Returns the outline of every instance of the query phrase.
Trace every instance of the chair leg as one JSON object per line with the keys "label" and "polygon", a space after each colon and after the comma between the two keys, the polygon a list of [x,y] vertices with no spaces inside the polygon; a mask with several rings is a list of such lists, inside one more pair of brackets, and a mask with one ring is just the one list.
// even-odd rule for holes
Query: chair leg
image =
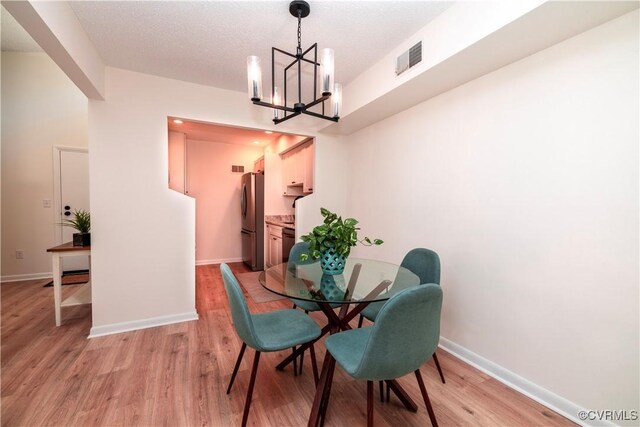
{"label": "chair leg", "polygon": [[391,388],[389,384],[387,382],[386,391],[386,401],[389,402],[390,402]]}
{"label": "chair leg", "polygon": [[243,415],[242,423],[242,427],[245,427],[247,423],[249,411],[251,403],[252,395],[256,379],[260,356],[260,352],[256,350],[255,354],[249,385],[247,393]]}
{"label": "chair leg", "polygon": [[[293,370],[294,376],[297,376],[298,372],[297,363],[298,358],[296,356],[293,360]],[[296,346],[292,347],[292,352],[293,354],[296,350]]]}
{"label": "chair leg", "polygon": [[[321,409],[320,418],[320,425],[323,426],[330,398],[332,385],[332,380],[328,382],[323,398],[324,405]],[[330,365],[330,371],[328,377],[332,379],[334,374],[336,362],[332,357]]]}
{"label": "chair leg", "polygon": [[361,328],[363,323],[364,318],[361,314],[359,317],[358,326],[358,328]]}
{"label": "chair leg", "polygon": [[[304,352],[303,351],[300,355],[300,362],[299,371],[299,375],[302,375],[303,367],[304,356]],[[307,315],[309,314],[309,312],[308,310],[304,310]]]}
{"label": "chair leg", "polygon": [[433,357],[435,364],[440,376],[442,383],[445,384],[445,379],[436,353],[434,351]]}
{"label": "chair leg", "polygon": [[311,345],[309,349],[310,351],[313,374],[315,386],[317,387],[319,379],[317,365],[316,357],[315,352],[314,345]]}
{"label": "chair leg", "polygon": [[373,427],[373,381],[367,381],[367,427]]}
{"label": "chair leg", "polygon": [[236,376],[245,350],[247,346],[246,343],[243,342],[242,346],[237,359],[229,384],[227,389],[226,394],[229,394],[230,392]]}
{"label": "chair leg", "polygon": [[429,398],[427,392],[426,388],[421,375],[419,368],[415,373],[427,410],[433,427],[438,427],[437,421]]}
{"label": "chair leg", "polygon": [[330,353],[326,353],[324,360],[322,370],[316,390],[309,418],[308,427],[316,427],[320,424],[324,403],[324,398],[326,394],[326,389],[331,381],[333,380],[332,376],[333,372],[331,368],[335,364],[335,360]]}
{"label": "chair leg", "polygon": [[379,386],[380,400],[383,404],[384,402],[384,390],[383,381],[379,381]]}

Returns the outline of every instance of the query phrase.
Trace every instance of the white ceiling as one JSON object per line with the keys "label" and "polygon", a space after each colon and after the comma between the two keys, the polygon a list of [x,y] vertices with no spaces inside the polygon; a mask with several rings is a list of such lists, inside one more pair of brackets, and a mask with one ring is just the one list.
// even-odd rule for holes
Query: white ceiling
{"label": "white ceiling", "polygon": [[[228,126],[219,125],[182,119],[183,124],[175,124],[173,116],[168,119],[168,129],[180,132],[185,133],[187,138],[193,140],[218,142],[257,147],[264,147],[268,145],[283,134],[275,131],[268,134],[264,131],[260,130]],[[300,136],[301,140],[307,138],[304,136]]]}
{"label": "white ceiling", "polygon": [[[269,94],[271,46],[294,52],[297,42],[297,20],[288,13],[289,1],[217,1],[207,2],[185,1],[181,2],[141,1],[78,1],[69,3],[106,65],[238,91],[246,91],[246,56],[259,55],[262,59],[264,92]],[[302,21],[302,45],[304,49],[317,41],[319,49],[330,47],[336,51],[336,81],[346,84],[388,52],[450,6],[452,2],[432,1],[318,1],[310,1],[311,15]]]}
{"label": "white ceiling", "polygon": [[42,50],[38,44],[28,34],[5,8],[1,6],[0,21],[1,32],[0,36],[1,40],[1,51],[22,52],[41,52]]}

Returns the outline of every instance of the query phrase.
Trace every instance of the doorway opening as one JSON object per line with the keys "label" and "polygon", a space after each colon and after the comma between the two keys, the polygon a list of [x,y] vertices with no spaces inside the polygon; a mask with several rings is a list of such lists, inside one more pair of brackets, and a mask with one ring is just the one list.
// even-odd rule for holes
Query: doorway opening
{"label": "doorway opening", "polygon": [[[274,217],[287,217],[295,225],[293,201],[296,195],[303,196],[313,192],[313,139],[305,135],[296,135],[261,129],[252,129],[209,123],[177,117],[168,117],[168,171],[167,182],[170,189],[196,200],[196,265],[243,262],[253,270],[261,271],[270,260],[271,246],[267,244],[267,222]],[[293,153],[307,149],[304,154],[294,159]],[[303,160],[310,163],[306,170],[302,164]],[[304,179],[305,171],[308,175],[306,189]]]}
{"label": "doorway opening", "polygon": [[[53,207],[55,228],[54,237],[57,246],[73,240],[74,229],[63,225],[65,219],[71,219],[75,211],[83,211],[90,212],[89,193],[89,169],[88,148],[53,146],[54,196]],[[86,256],[66,257],[62,260],[62,272],[63,276],[79,274],[87,274],[89,270],[89,262]]]}

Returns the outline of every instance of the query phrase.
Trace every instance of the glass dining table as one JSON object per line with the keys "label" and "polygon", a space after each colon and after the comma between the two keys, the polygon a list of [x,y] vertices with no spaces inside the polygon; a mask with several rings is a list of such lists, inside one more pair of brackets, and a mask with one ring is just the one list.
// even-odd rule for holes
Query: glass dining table
{"label": "glass dining table", "polygon": [[[403,290],[420,284],[419,277],[406,268],[387,262],[368,259],[348,258],[343,273],[338,275],[327,275],[323,273],[319,262],[304,264],[293,262],[279,264],[271,267],[259,275],[259,281],[264,288],[273,293],[290,298],[292,302],[303,301],[316,303],[329,322],[322,329],[319,339],[326,334],[351,329],[349,322],[361,313],[370,303],[386,301],[394,295]],[[308,426],[317,426],[325,414],[329,399],[335,363],[330,353],[326,351],[320,378],[313,378],[316,382],[316,392]],[[418,411],[415,403],[395,380],[388,380],[387,385],[409,410]],[[276,367],[280,371],[298,357],[314,343],[308,343],[297,348]]]}

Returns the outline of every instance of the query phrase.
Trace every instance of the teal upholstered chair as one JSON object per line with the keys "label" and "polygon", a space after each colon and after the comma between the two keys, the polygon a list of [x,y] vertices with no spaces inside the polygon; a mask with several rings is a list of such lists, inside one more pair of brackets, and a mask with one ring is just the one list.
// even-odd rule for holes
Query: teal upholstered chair
{"label": "teal upholstered chair", "polygon": [[[440,272],[441,268],[438,254],[430,249],[421,248],[417,248],[408,252],[402,261],[401,266],[416,274],[422,284],[431,283],[440,284]],[[363,317],[375,322],[378,314],[385,302],[370,303],[362,312],[360,317],[358,326],[362,327]],[[435,351],[433,355],[435,364],[440,376],[442,383],[446,382]]]}
{"label": "teal upholstered chair", "polygon": [[439,340],[442,299],[442,290],[438,284],[423,284],[400,292],[389,299],[380,310],[374,326],[345,331],[329,336],[325,343],[327,349],[345,371],[353,378],[367,380],[368,426],[373,425],[373,381],[395,379],[414,371],[433,426],[437,426],[437,421],[419,370],[420,366],[435,352]]}
{"label": "teal upholstered chair", "polygon": [[[319,262],[319,259],[314,260],[310,258],[304,261],[300,261],[300,255],[309,252],[310,243],[304,242],[299,242],[294,244],[290,251],[288,261],[288,266],[287,268],[290,273],[295,274],[297,265],[307,265]],[[308,301],[291,299],[294,308],[301,308],[307,314],[310,312],[321,311],[321,309],[317,303]],[[300,357],[299,372],[302,372],[304,353]],[[294,373],[297,372],[297,363],[294,359]],[[337,304],[331,306],[335,308]]]}
{"label": "teal upholstered chair", "polygon": [[[246,425],[261,352],[268,352],[279,351],[312,341],[320,336],[321,330],[311,318],[299,311],[291,309],[280,310],[272,312],[256,314],[250,313],[244,296],[237,280],[227,265],[223,263],[220,267],[226,291],[230,306],[233,324],[239,337],[243,343],[234,368],[227,391],[229,395],[237,373],[245,350],[248,345],[255,350],[255,354],[243,415],[242,426]],[[317,372],[317,368],[314,364],[313,369]]]}

